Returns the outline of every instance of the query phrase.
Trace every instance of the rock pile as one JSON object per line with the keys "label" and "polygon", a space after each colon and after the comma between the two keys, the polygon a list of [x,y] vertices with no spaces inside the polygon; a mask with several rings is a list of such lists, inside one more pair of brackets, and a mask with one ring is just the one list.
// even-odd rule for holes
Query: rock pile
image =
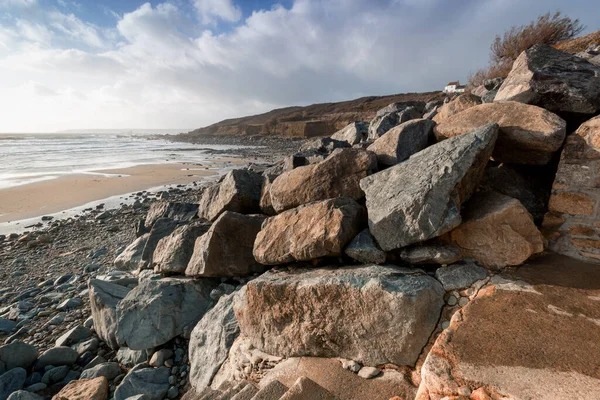
{"label": "rock pile", "polygon": [[[60,382],[57,398],[174,399],[186,392],[185,399],[275,399],[396,398],[444,399],[553,398],[539,387],[514,384],[516,367],[501,362],[502,351],[492,351],[489,337],[502,336],[511,351],[523,353],[515,323],[505,315],[507,308],[519,309],[528,323],[527,335],[565,316],[594,332],[580,336],[585,344],[599,334],[597,308],[583,306],[583,297],[600,298],[594,285],[563,310],[555,303],[563,298],[530,276],[513,276],[507,267],[522,265],[546,246],[576,257],[600,260],[597,176],[599,121],[592,116],[600,110],[600,67],[554,49],[537,46],[522,53],[506,80],[486,83],[484,99],[469,93],[444,104],[394,103],[379,111],[372,122],[354,122],[329,138],[312,141],[299,152],[269,167],[234,170],[198,194],[197,202],[160,202],[152,206],[134,241],[115,258],[112,272],[65,278],[41,286],[23,297],[11,295],[12,302],[0,311],[0,329],[12,335],[0,350],[0,394],[24,389],[37,393]],[[91,320],[73,324],[49,349],[18,342],[20,323],[35,314],[32,298],[56,303],[56,310],[69,310],[89,301]],[[567,356],[552,346],[550,361],[525,363],[527,376],[565,383],[565,373],[547,366]],[[575,367],[580,386],[595,394],[600,381],[591,367],[582,362]],[[533,177],[544,176],[551,182],[561,150],[562,154],[552,189]],[[591,117],[573,133],[568,128],[584,114]],[[503,329],[485,323],[502,313]],[[503,366],[502,374],[494,374],[494,364],[486,364],[486,356]],[[583,388],[564,392],[576,398]],[[66,300],[59,291],[73,292]],[[537,228],[545,212],[542,232]],[[505,183],[505,175],[518,178]],[[54,325],[65,323],[57,316]]]}

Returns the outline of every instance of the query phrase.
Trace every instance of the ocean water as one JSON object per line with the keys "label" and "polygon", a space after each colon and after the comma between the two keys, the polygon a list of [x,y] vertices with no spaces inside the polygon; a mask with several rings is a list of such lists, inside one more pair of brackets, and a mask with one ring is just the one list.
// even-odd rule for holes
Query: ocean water
{"label": "ocean water", "polygon": [[53,179],[70,174],[95,174],[111,176],[100,171],[149,164],[193,162],[201,163],[212,156],[207,154],[207,149],[233,150],[242,146],[212,145],[198,145],[186,143],[176,143],[163,140],[151,140],[142,135],[87,134],[0,134],[0,189]]}

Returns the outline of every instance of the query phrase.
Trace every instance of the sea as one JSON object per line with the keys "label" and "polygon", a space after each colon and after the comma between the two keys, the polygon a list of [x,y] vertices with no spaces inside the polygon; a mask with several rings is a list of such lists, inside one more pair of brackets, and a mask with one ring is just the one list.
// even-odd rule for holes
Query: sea
{"label": "sea", "polygon": [[0,134],[0,189],[55,179],[65,175],[76,174],[91,174],[109,176],[103,170],[117,169],[147,164],[180,163],[186,162],[201,163],[211,157],[206,152],[211,149],[222,150],[233,150],[243,146],[223,145],[204,145],[174,142],[160,139],[150,139],[149,135],[131,134],[89,134],[66,133],[62,134]]}

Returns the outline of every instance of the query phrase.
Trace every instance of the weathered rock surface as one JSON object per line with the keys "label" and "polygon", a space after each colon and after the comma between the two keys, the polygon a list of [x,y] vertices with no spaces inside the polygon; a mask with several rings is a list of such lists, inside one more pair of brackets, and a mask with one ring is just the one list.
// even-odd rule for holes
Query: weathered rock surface
{"label": "weathered rock surface", "polygon": [[199,392],[210,386],[213,378],[227,357],[232,344],[239,334],[239,326],[233,310],[233,301],[236,293],[222,296],[214,307],[206,313],[193,330],[191,336],[189,344],[190,369],[189,378],[192,387]]}
{"label": "weathered rock surface", "polygon": [[103,377],[92,379],[87,379],[75,380],[68,383],[57,395],[53,397],[53,400],[103,400],[107,399],[109,390],[108,381]]}
{"label": "weathered rock surface", "polygon": [[0,346],[0,374],[11,369],[19,367],[26,369],[29,369],[35,362],[39,354],[39,353],[35,346],[18,341],[13,342],[2,346]]}
{"label": "weathered rock surface", "polygon": [[429,147],[400,164],[365,178],[360,183],[366,195],[366,203],[369,215],[369,229],[383,250],[387,251],[400,248],[436,237],[458,226],[461,221],[459,210],[462,203],[468,199],[479,182],[496,141],[498,128],[497,124],[488,124],[468,134],[455,137]]}
{"label": "weathered rock surface", "polygon": [[[359,361],[369,365],[392,363],[399,365],[413,365],[437,323],[442,305],[444,292],[439,282],[428,276],[397,267],[371,265],[333,269],[303,269],[292,272],[268,272],[247,284],[237,298],[234,307],[242,335],[250,339],[253,345],[269,354],[288,357],[293,356],[343,357]],[[339,307],[340,300],[344,302],[344,308]]]}
{"label": "weathered rock surface", "polygon": [[368,229],[365,229],[352,239],[350,243],[346,247],[344,251],[347,255],[358,262],[365,263],[383,264],[386,259],[386,253],[381,250],[376,243],[373,237],[370,233]]}
{"label": "weathered rock surface", "polygon": [[220,215],[207,232],[196,240],[192,257],[185,271],[186,276],[221,277],[245,276],[264,271],[264,266],[256,262],[253,255],[253,246],[257,235],[260,230],[265,217],[260,215],[246,215],[227,211]]}
{"label": "weathered rock surface", "polygon": [[6,399],[9,400],[44,400],[44,398],[34,393],[24,390],[18,390],[14,392]]}
{"label": "weathered rock surface", "polygon": [[120,285],[96,279],[92,279],[89,283],[89,291],[91,312],[94,323],[94,329],[99,338],[109,345],[112,349],[117,349],[119,346],[116,339],[116,333],[118,320],[116,310],[118,302],[125,298],[131,289]]}
{"label": "weathered rock surface", "polygon": [[376,154],[378,163],[384,165],[391,166],[403,161],[418,152],[429,146],[433,141],[433,136],[432,131],[435,123],[428,119],[414,119],[403,123],[389,130],[366,149]]}
{"label": "weathered rock surface", "polygon": [[474,283],[479,280],[485,279],[488,275],[486,270],[472,262],[463,262],[440,267],[436,271],[435,278],[439,280],[446,291],[458,290],[470,287]]}
{"label": "weathered rock surface", "polygon": [[185,329],[191,329],[202,317],[210,305],[210,291],[217,285],[213,280],[205,279],[196,281],[184,278],[165,278],[160,280],[142,279],[139,285],[128,293],[117,305],[117,314],[118,320],[116,334],[117,342],[121,345],[125,345],[134,350],[149,349],[163,344],[183,333]]}
{"label": "weathered rock surface", "polygon": [[486,267],[497,268],[521,264],[532,255],[544,251],[544,241],[543,237],[535,225],[531,216],[525,208],[518,200],[493,192],[485,192],[473,197],[465,207],[463,223],[447,235],[449,240],[459,248],[464,256],[473,258]]}
{"label": "weathered rock surface", "polygon": [[421,384],[417,399],[439,399],[445,396],[459,396],[466,390],[484,392],[492,398],[534,399],[539,400],[600,398],[600,379],[597,373],[597,361],[600,357],[600,349],[596,344],[600,336],[600,311],[594,298],[600,298],[600,275],[596,264],[588,264],[554,254],[549,254],[535,259],[510,275],[492,278],[491,285],[482,289],[474,300],[454,314],[449,327],[438,337],[421,370]]}
{"label": "weathered rock surface", "polygon": [[325,160],[317,164],[296,168],[282,174],[274,180],[270,187],[270,195],[271,203],[276,212],[281,212],[310,202],[339,197],[347,197],[357,200],[363,197],[363,193],[359,185],[360,180],[377,170],[377,162],[374,154],[364,149],[337,149]]}
{"label": "weathered rock surface", "polygon": [[437,243],[428,243],[421,245],[414,245],[401,250],[400,256],[402,260],[411,264],[450,264],[462,259],[462,255],[460,251],[457,247],[449,245],[445,245]]}
{"label": "weathered rock surface", "polygon": [[368,134],[368,128],[369,124],[365,122],[359,121],[355,121],[333,134],[330,138],[339,141],[344,141],[351,145],[357,144],[366,139]]}
{"label": "weathered rock surface", "polygon": [[144,249],[150,235],[151,234],[147,233],[139,237],[129,245],[115,258],[114,265],[117,270],[126,271],[132,271],[137,270],[141,261]]}
{"label": "weathered rock surface", "polygon": [[482,104],[471,108],[446,119],[434,128],[435,135],[438,140],[442,140],[469,132],[478,127],[490,123],[495,123],[499,125],[498,139],[493,154],[494,159],[501,162],[523,164],[547,164],[553,155],[563,144],[566,132],[566,122],[556,115],[542,108],[517,102],[512,101],[499,103]]}
{"label": "weathered rock surface", "polygon": [[148,368],[147,365],[139,364],[131,370],[125,377],[115,392],[114,400],[125,400],[129,397],[141,394],[147,395],[150,400],[162,400],[166,394],[169,388],[168,379],[171,371],[166,367],[154,368]]}
{"label": "weathered rock surface", "polygon": [[207,187],[202,194],[199,203],[199,217],[213,222],[219,215],[225,211],[231,211],[245,214],[260,213],[260,203],[262,183],[263,179],[261,175],[245,169],[237,169],[228,173],[220,183]]}
{"label": "weathered rock surface", "polygon": [[78,359],[79,355],[76,351],[69,347],[64,346],[62,347],[54,347],[47,350],[40,355],[35,364],[35,369],[42,369],[49,365],[55,366],[72,365]]}
{"label": "weathered rock surface", "polygon": [[104,377],[109,380],[116,378],[117,376],[121,374],[121,370],[119,364],[115,362],[104,362],[106,363],[101,363],[91,368],[84,370],[81,375],[80,379],[92,379],[100,377]]}
{"label": "weathered rock surface", "polygon": [[274,265],[298,261],[311,260],[321,257],[341,255],[345,245],[361,231],[365,223],[364,208],[350,198],[338,198],[308,204],[282,213],[276,216],[266,219],[261,230],[256,237],[253,252],[255,258],[259,263],[267,265]]}
{"label": "weathered rock surface", "polygon": [[187,222],[195,218],[198,211],[198,204],[170,202],[163,201],[161,202],[156,202],[151,205],[145,219],[145,227],[149,231],[157,220],[163,218],[180,221]]}
{"label": "weathered rock surface", "polygon": [[195,222],[188,225],[184,225],[176,228],[172,234],[160,240],[157,245],[153,255],[154,271],[157,273],[184,273],[193,253],[194,246],[196,239],[206,233],[210,227],[210,224],[199,222]]}
{"label": "weathered rock surface", "polygon": [[280,399],[281,400],[301,400],[305,399],[324,400],[335,400],[335,397],[325,389],[310,379],[305,377],[300,377]]}
{"label": "weathered rock surface", "polygon": [[144,247],[139,265],[139,269],[152,269],[153,261],[153,256],[157,245],[162,239],[171,235],[176,228],[181,225],[181,221],[174,220],[166,218],[159,218],[153,225]]}
{"label": "weathered rock surface", "polygon": [[439,110],[437,114],[433,117],[433,121],[439,124],[448,118],[465,110],[469,108],[473,107],[482,103],[481,98],[473,94],[466,93],[462,94],[453,100],[443,105]]}
{"label": "weathered rock surface", "polygon": [[583,59],[558,50],[546,45],[535,45],[522,53],[515,61],[511,71],[500,88],[495,98],[495,102],[511,100],[539,106],[554,112],[564,112],[588,114],[593,114],[600,111],[600,67],[592,64]]}

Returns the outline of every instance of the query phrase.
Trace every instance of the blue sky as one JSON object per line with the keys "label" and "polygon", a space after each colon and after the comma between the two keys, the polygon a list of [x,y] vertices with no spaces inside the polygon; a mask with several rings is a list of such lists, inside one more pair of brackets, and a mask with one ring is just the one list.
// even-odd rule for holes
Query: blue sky
{"label": "blue sky", "polygon": [[148,2],[127,0],[0,0],[0,110],[0,132],[49,132],[66,129],[122,128],[196,128],[227,118],[259,113],[278,107],[344,100],[370,95],[439,90],[450,80],[465,80],[469,72],[486,65],[493,37],[512,26],[525,24],[545,12],[559,10],[584,22],[588,32],[600,29],[600,15],[590,0],[279,0],[169,0]]}

